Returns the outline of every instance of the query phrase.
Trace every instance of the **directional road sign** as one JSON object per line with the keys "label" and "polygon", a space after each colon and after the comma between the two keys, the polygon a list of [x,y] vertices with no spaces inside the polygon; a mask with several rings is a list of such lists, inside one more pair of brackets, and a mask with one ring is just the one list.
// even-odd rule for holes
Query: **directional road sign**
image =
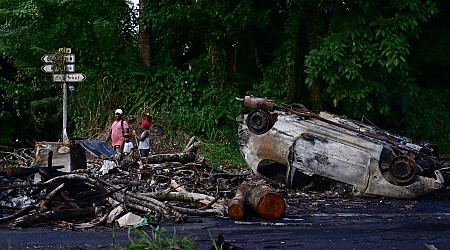
{"label": "directional road sign", "polygon": [[[42,71],[46,73],[54,73],[60,72],[54,68],[52,64],[48,64],[41,67]],[[75,72],[75,65],[73,64],[66,64],[65,66],[65,70],[67,73],[71,73]]]}
{"label": "directional road sign", "polygon": [[[54,55],[50,54],[48,54],[41,57],[42,62],[47,63],[53,63],[54,57]],[[64,59],[65,63],[75,63],[75,55],[73,54],[66,54],[65,56],[64,54]]]}
{"label": "directional road sign", "polygon": [[56,82],[80,82],[84,81],[86,77],[84,74],[80,73],[70,73],[68,74],[53,74],[53,81]]}

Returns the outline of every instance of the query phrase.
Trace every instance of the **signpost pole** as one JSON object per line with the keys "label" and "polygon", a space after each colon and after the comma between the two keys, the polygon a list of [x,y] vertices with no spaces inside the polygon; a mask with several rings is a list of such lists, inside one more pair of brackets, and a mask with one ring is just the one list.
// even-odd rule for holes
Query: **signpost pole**
{"label": "signpost pole", "polygon": [[64,76],[64,80],[62,85],[63,91],[63,127],[62,136],[63,142],[69,142],[69,140],[67,132],[67,83],[65,79],[66,79],[66,62],[65,58],[67,54],[71,53],[71,49],[69,48],[60,48],[59,51],[63,55],[62,60],[62,65],[59,65],[62,72]]}
{"label": "signpost pole", "polygon": [[63,142],[67,142],[69,141],[67,131],[67,84],[65,80],[63,83],[63,130],[62,132]]}
{"label": "signpost pole", "polygon": [[63,90],[63,125],[62,138],[63,142],[69,142],[67,130],[67,103],[68,89],[67,82],[82,82],[87,77],[81,73],[73,73],[75,70],[75,55],[71,53],[71,48],[59,48],[58,52],[54,54],[50,54],[44,55],[41,59],[41,61],[48,64],[41,67],[41,70],[47,73],[53,73],[53,82],[61,82]]}

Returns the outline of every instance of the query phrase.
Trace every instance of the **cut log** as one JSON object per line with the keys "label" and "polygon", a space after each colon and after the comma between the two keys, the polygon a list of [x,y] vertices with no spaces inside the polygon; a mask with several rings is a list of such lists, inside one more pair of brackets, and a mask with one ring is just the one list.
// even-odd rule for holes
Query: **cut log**
{"label": "cut log", "polygon": [[283,197],[277,193],[268,185],[261,181],[255,182],[245,182],[244,180],[238,188],[234,197],[229,201],[228,208],[228,217],[234,220],[240,220],[244,217],[246,208],[248,208],[264,219],[269,220],[274,220],[279,218],[284,215],[286,205]]}
{"label": "cut log", "polygon": [[247,202],[248,206],[254,211],[261,217],[267,220],[274,220],[279,218],[284,215],[286,205],[285,200],[268,185],[261,182],[258,182],[251,186],[248,193]]}
{"label": "cut log", "polygon": [[237,189],[235,196],[229,201],[228,208],[228,217],[234,220],[240,220],[244,217],[245,213],[246,194],[247,190],[248,192],[249,186],[248,182],[244,181],[240,185]]}

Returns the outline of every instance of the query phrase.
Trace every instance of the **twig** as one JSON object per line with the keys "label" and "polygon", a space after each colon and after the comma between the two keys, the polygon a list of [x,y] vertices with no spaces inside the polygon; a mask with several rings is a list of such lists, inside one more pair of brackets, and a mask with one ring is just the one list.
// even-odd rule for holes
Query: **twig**
{"label": "twig", "polygon": [[185,150],[184,148],[183,152],[187,152],[188,148],[191,146],[195,139],[195,136],[192,136],[189,141],[185,147]]}

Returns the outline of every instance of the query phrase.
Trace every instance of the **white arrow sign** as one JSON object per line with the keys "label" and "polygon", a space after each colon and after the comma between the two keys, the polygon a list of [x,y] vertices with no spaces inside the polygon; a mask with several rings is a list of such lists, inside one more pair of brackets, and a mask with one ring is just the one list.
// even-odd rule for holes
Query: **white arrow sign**
{"label": "white arrow sign", "polygon": [[83,82],[86,77],[84,74],[80,73],[72,73],[68,74],[53,74],[53,81],[56,82]]}
{"label": "white arrow sign", "polygon": [[[41,67],[42,71],[49,73],[58,72],[58,71],[53,69],[53,65],[49,64]],[[75,65],[73,64],[69,64],[65,65],[65,71],[69,73],[71,73],[75,72]]]}
{"label": "white arrow sign", "polygon": [[[47,55],[43,55],[45,56],[41,57],[42,62],[47,63],[53,63],[54,57],[54,55],[49,54]],[[64,56],[64,61],[67,63],[75,63],[75,55],[73,54],[67,54],[65,55]]]}

